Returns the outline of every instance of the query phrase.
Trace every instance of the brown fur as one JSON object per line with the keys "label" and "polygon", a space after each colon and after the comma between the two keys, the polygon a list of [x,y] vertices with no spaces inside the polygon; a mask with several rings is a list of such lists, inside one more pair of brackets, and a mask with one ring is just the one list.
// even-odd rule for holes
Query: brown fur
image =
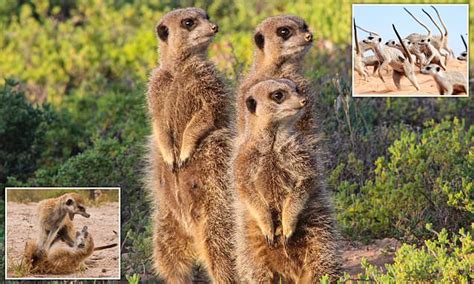
{"label": "brown fur", "polygon": [[[73,245],[75,237],[75,230],[72,221],[75,215],[79,214],[89,219],[89,214],[86,213],[82,196],[76,193],[68,193],[61,196],[44,200],[38,203],[37,213],[39,224],[39,229],[38,244],[40,248],[47,250],[55,242],[60,239],[64,241],[71,246]],[[71,204],[67,205],[69,201]]]}
{"label": "brown fur", "polygon": [[[154,258],[156,271],[169,283],[187,283],[191,281],[193,263],[197,261],[203,263],[214,283],[232,283],[235,279],[235,254],[231,238],[233,234],[232,193],[229,187],[228,165],[231,151],[231,133],[228,129],[230,118],[227,109],[231,99],[213,64],[206,58],[207,48],[217,28],[207,19],[207,15],[202,9],[188,8],[176,10],[165,15],[157,27],[161,53],[160,66],[153,71],[148,86],[148,104],[153,132],[150,142],[149,160],[150,164],[147,175],[148,185],[154,196],[155,213],[154,218]],[[198,22],[197,26],[190,32],[182,27],[183,20],[192,17]],[[209,39],[204,42],[199,38],[203,35]],[[165,29],[169,32],[167,37],[163,35]]]}
{"label": "brown fur", "polygon": [[[340,255],[338,245],[339,236],[323,181],[318,139],[313,135],[304,135],[295,129],[295,125],[304,113],[307,103],[297,91],[295,83],[287,80],[267,80],[257,84],[249,90],[245,97],[246,107],[246,127],[244,133],[239,133],[244,139],[239,146],[233,163],[234,175],[238,197],[236,205],[238,223],[236,236],[237,252],[237,267],[243,283],[269,283],[280,279],[277,275],[281,276],[285,281],[300,283],[314,283],[325,274],[329,274],[333,282],[340,274]],[[279,89],[286,98],[279,104],[271,99],[272,94]],[[256,104],[255,111],[250,110]]]}
{"label": "brown fur", "polygon": [[33,240],[28,241],[26,244],[24,256],[24,261],[30,266],[30,270],[32,273],[53,274],[63,274],[72,273],[78,270],[83,261],[93,253],[94,249],[94,243],[91,234],[87,232],[87,226],[81,232],[77,232],[73,247],[71,247],[64,242],[58,241],[53,244],[49,250],[43,250],[39,248],[37,243]]}
{"label": "brown fur", "polygon": [[[256,45],[254,56],[254,61],[250,72],[242,81],[237,97],[237,129],[238,133],[242,133],[244,128],[245,116],[241,111],[244,107],[244,95],[252,86],[261,81],[273,78],[284,78],[292,80],[296,83],[301,94],[307,98],[308,102],[305,113],[299,120],[297,128],[309,134],[314,133],[315,121],[314,115],[315,95],[313,90],[311,90],[309,81],[303,75],[302,68],[303,58],[312,45],[312,34],[309,30],[305,22],[299,17],[287,15],[279,16],[270,17],[263,21],[256,29],[254,37]],[[285,41],[281,37],[277,36],[277,30],[282,27],[290,27],[292,30],[292,36]],[[263,44],[260,43],[263,37]]]}

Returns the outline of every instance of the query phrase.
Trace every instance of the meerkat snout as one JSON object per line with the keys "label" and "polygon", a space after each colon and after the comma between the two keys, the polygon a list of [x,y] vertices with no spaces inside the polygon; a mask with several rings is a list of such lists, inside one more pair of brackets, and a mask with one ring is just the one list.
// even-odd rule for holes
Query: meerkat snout
{"label": "meerkat snout", "polygon": [[211,24],[211,29],[214,33],[218,33],[218,25],[214,23]]}

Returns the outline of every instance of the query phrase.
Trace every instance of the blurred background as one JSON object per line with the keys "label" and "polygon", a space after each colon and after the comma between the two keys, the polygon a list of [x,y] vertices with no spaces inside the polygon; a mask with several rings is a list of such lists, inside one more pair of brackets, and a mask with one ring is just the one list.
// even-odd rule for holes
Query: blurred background
{"label": "blurred background", "polygon": [[[304,18],[315,35],[314,45],[305,61],[305,70],[318,93],[318,113],[327,148],[327,182],[333,196],[338,221],[348,246],[389,238],[405,244],[396,254],[393,266],[381,269],[364,262],[359,278],[376,279],[413,279],[430,280],[435,279],[462,280],[471,275],[473,244],[468,236],[474,216],[474,147],[473,135],[474,105],[472,97],[459,99],[429,98],[351,98],[351,1],[338,0],[310,1],[237,1],[77,0],[0,1],[0,187],[11,186],[120,186],[122,190],[122,274],[131,282],[140,280],[156,280],[152,268],[151,210],[149,195],[142,182],[146,139],[150,133],[145,98],[147,78],[159,57],[154,29],[162,15],[174,8],[196,6],[207,10],[212,20],[219,24],[219,33],[210,49],[210,56],[233,89],[252,61],[253,28],[268,16],[279,14],[294,14]],[[465,246],[458,254],[450,253],[461,246]],[[468,3],[464,1],[442,1],[452,3]],[[457,35],[452,35],[450,41],[457,41]],[[451,266],[442,264],[450,260]]]}
{"label": "blurred background", "polygon": [[113,189],[107,188],[83,189],[70,189],[52,188],[48,189],[26,188],[20,189],[7,189],[6,192],[8,202],[25,203],[29,203],[31,202],[36,203],[46,199],[58,197],[67,193],[76,193],[82,196],[86,206],[95,206],[105,202],[119,202],[119,192],[118,188]]}

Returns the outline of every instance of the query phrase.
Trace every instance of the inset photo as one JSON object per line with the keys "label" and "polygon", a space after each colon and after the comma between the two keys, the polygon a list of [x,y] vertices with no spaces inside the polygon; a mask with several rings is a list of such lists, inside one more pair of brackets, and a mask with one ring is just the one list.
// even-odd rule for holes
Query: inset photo
{"label": "inset photo", "polygon": [[5,274],[7,279],[120,279],[120,188],[10,188],[6,187],[6,225]]}
{"label": "inset photo", "polygon": [[353,18],[352,24],[353,32],[352,88],[354,97],[468,97],[468,48],[469,38],[468,34],[469,18],[469,4],[352,4]]}

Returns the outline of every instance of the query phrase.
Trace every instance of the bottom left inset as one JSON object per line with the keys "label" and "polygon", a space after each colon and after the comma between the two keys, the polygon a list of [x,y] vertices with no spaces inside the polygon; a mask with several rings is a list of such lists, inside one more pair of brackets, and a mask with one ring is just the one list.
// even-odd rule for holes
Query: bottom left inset
{"label": "bottom left inset", "polygon": [[6,279],[120,279],[120,188],[58,188],[6,188],[6,229],[5,270]]}

